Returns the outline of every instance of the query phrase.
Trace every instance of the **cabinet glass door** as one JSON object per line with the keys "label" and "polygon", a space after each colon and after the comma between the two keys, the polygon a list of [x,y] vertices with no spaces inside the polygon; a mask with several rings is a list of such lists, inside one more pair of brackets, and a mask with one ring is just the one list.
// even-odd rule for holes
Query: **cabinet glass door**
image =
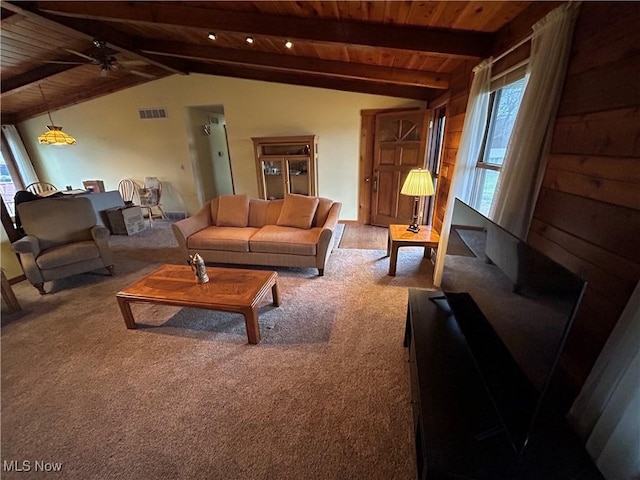
{"label": "cabinet glass door", "polygon": [[283,199],[285,191],[284,192],[285,180],[284,176],[285,172],[283,166],[284,160],[270,160],[268,161],[263,161],[262,166],[264,174],[264,188],[266,199],[272,200],[273,199]]}
{"label": "cabinet glass door", "polygon": [[289,193],[305,195],[310,195],[309,172],[309,161],[306,159],[302,160],[290,160],[287,162],[288,166],[289,182]]}

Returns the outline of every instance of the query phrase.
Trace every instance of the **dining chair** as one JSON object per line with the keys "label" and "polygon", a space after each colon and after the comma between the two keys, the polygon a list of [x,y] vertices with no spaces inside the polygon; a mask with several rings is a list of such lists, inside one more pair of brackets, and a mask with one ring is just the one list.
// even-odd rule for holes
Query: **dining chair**
{"label": "dining chair", "polygon": [[118,184],[118,190],[120,193],[125,204],[133,204],[134,198],[136,191],[136,185],[134,181],[130,179],[122,179]]}
{"label": "dining chair", "polygon": [[130,178],[121,179],[118,185],[118,190],[120,193],[125,204],[129,206],[138,206],[142,209],[146,209],[148,214],[149,224],[150,228],[153,226],[152,211],[150,207],[141,203],[141,201],[136,202],[136,196],[138,196],[138,200],[140,200],[139,196],[140,184]]}
{"label": "dining chair", "polygon": [[[162,184],[159,180],[155,179],[152,187],[145,185],[138,189],[138,193],[141,206],[149,209],[149,217],[151,222],[154,215],[164,220],[168,220],[162,206],[161,202],[162,192]],[[152,212],[155,207],[159,210],[159,215]]]}
{"label": "dining chair", "polygon": [[29,191],[29,192],[34,194],[39,195],[45,192],[54,191],[58,190],[54,185],[48,182],[34,182],[26,186],[25,190]]}

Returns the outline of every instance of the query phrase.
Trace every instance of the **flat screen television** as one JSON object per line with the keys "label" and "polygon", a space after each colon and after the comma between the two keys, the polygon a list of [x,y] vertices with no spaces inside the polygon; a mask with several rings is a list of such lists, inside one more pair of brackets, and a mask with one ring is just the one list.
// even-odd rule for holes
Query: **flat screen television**
{"label": "flat screen television", "polygon": [[585,288],[586,282],[456,198],[441,285],[446,303],[464,335],[497,413],[514,449],[519,453],[523,452],[532,433],[549,384]]}

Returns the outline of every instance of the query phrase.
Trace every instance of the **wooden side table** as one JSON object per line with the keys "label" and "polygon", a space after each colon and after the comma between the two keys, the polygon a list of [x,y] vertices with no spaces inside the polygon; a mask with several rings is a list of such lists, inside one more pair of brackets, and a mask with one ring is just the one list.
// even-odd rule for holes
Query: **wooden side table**
{"label": "wooden side table", "polygon": [[3,270],[1,272],[1,291],[2,297],[5,301],[9,309],[9,313],[13,313],[21,310],[21,307]]}
{"label": "wooden side table", "polygon": [[415,233],[406,230],[409,225],[390,225],[387,250],[387,256],[390,256],[389,268],[388,275],[395,276],[396,270],[398,248],[408,246],[424,246],[424,258],[431,258],[431,249],[437,249],[439,240],[439,235],[429,226],[421,226],[419,232]]}

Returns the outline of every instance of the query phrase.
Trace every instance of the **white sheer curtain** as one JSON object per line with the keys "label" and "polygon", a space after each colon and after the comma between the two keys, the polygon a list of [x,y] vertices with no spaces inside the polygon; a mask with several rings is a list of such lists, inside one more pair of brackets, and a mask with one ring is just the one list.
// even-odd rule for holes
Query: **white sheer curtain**
{"label": "white sheer curtain", "polygon": [[474,68],[474,78],[471,86],[463,128],[450,188],[438,246],[433,278],[434,286],[439,286],[442,276],[455,196],[468,203],[470,199],[473,186],[474,172],[480,151],[487,119],[490,88],[492,57],[485,60]]}
{"label": "white sheer curtain", "polygon": [[463,128],[456,160],[454,174],[449,196],[453,193],[466,203],[470,202],[473,185],[474,174],[481,147],[487,120],[490,92],[492,57],[485,60],[473,69],[474,78],[471,86]]}
{"label": "white sheer curtain", "polygon": [[626,307],[597,360],[581,392],[571,408],[568,417],[578,433],[586,442],[586,448],[607,480],[640,480],[640,284],[639,282]]}
{"label": "white sheer curtain", "polygon": [[579,2],[571,2],[555,9],[534,25],[529,63],[529,77],[507,149],[501,174],[498,181],[496,196],[492,209],[491,219],[522,239],[526,238],[546,166],[548,146],[565,77]]}
{"label": "white sheer curtain", "polygon": [[5,161],[9,161],[13,160],[16,168],[21,179],[25,186],[31,183],[38,181],[38,177],[33,167],[33,165],[23,143],[18,131],[14,125],[2,125],[2,130],[10,150],[11,158],[5,157]]}

